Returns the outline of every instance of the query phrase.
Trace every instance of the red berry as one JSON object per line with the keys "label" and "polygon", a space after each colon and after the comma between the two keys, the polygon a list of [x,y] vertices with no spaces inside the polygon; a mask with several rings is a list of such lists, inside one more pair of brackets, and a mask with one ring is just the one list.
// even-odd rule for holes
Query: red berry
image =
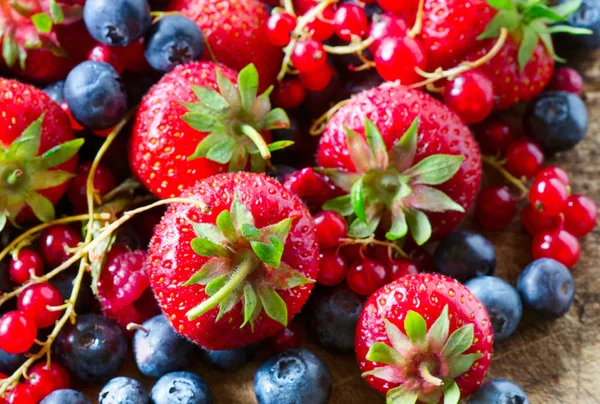
{"label": "red berry", "polygon": [[0,348],[6,352],[12,354],[19,354],[28,351],[33,345],[36,338],[37,330],[34,320],[23,313],[19,311],[11,311],[4,314],[0,319]]}
{"label": "red berry", "polygon": [[566,205],[569,193],[566,185],[557,178],[550,178],[534,182],[529,195],[529,199],[531,206],[535,207],[542,215],[552,217],[562,213]]}
{"label": "red berry", "polygon": [[376,69],[382,78],[388,81],[393,81],[400,80],[401,84],[408,85],[416,83],[424,79],[416,72],[415,68],[418,67],[422,69],[426,69],[426,54],[422,45],[418,40],[405,36],[403,37],[390,37],[383,40],[379,46],[375,54],[375,61]]}
{"label": "red berry", "polygon": [[523,177],[530,178],[534,177],[542,167],[544,162],[544,155],[541,149],[533,142],[527,139],[523,139],[510,145],[507,151],[506,160],[507,158],[506,168],[511,174],[519,178]]}
{"label": "red berry", "polygon": [[325,177],[320,174],[315,172],[310,166],[301,170],[295,172],[286,177],[284,185],[288,190],[301,198],[305,204],[312,208],[319,209],[326,202],[333,197],[337,196],[334,191],[334,187]]}
{"label": "red berry", "polygon": [[92,131],[95,135],[99,137],[104,138],[108,137],[113,130],[115,128],[107,128],[109,129],[97,130],[92,130]]}
{"label": "red berry", "polygon": [[32,387],[28,385],[24,384],[19,384],[7,392],[7,396],[6,401],[9,404],[38,404],[40,399]]}
{"label": "red berry", "polygon": [[398,14],[417,10],[419,4],[419,0],[377,0],[378,4],[383,10]]}
{"label": "red berry", "polygon": [[320,255],[319,268],[319,272],[317,278],[317,283],[327,286],[334,286],[344,281],[346,277],[346,272],[348,265],[345,259],[341,257],[337,250],[322,250]]}
{"label": "red berry", "polygon": [[324,211],[314,215],[314,220],[317,236],[321,249],[328,249],[337,247],[339,244],[339,240],[346,237],[348,228],[345,219],[338,213],[334,211]]}
{"label": "red berry", "polygon": [[65,369],[54,361],[49,364],[48,365],[45,360],[36,363],[30,368],[28,373],[29,377],[26,381],[27,385],[31,386],[39,399],[42,399],[54,391],[62,389],[68,389],[70,386],[70,377]]}
{"label": "red berry", "polygon": [[314,40],[320,41],[324,41],[328,39],[333,35],[335,31],[335,27],[333,21],[335,14],[334,10],[332,5],[324,10],[322,14],[318,16],[312,21],[307,24],[307,31],[311,33]]}
{"label": "red berry", "polygon": [[420,273],[416,265],[412,260],[408,259],[395,259],[388,262],[387,267],[388,271],[388,275],[386,280],[386,284],[392,282],[404,276]]}
{"label": "red berry", "polygon": [[317,92],[322,90],[326,88],[330,83],[333,76],[333,71],[331,67],[327,64],[315,71],[307,73],[300,73],[299,78],[301,83],[306,89],[310,91]]}
{"label": "red berry", "polygon": [[471,70],[460,74],[453,80],[447,82],[444,91],[444,103],[458,114],[465,123],[470,124],[481,122],[490,115],[494,106],[494,94],[493,83],[486,75],[475,70]]}
{"label": "red berry", "polygon": [[535,182],[542,181],[540,180],[555,178],[561,181],[566,186],[570,185],[570,180],[568,174],[562,169],[558,167],[554,166],[549,166],[544,168],[537,173],[535,177]]}
{"label": "red berry", "polygon": [[72,129],[75,131],[81,131],[85,128],[77,122],[72,115],[68,106],[66,102],[62,102],[60,105],[61,107],[65,112],[68,116],[71,124]]}
{"label": "red berry", "polygon": [[381,43],[382,40],[389,37],[401,37],[406,36],[407,30],[407,25],[403,19],[387,14],[374,14],[370,29],[369,37],[373,39],[373,43],[369,48],[373,54],[375,53]]}
{"label": "red berry", "polygon": [[304,340],[304,330],[299,326],[295,323],[293,323],[286,327],[270,338],[269,347],[271,347],[274,351],[279,352],[284,351],[288,349],[296,349],[301,347]]}
{"label": "red berry", "polygon": [[341,249],[341,253],[344,258],[349,262],[356,262],[360,261],[366,257],[372,257],[376,256],[376,251],[372,245],[356,244],[351,244],[349,245],[344,245]]}
{"label": "red berry", "polygon": [[548,89],[553,90],[565,91],[573,93],[579,95],[583,92],[583,88],[584,84],[581,76],[575,69],[564,67],[562,67],[555,70],[554,74],[548,86]]}
{"label": "red berry", "polygon": [[387,276],[387,272],[385,267],[377,262],[366,258],[365,258],[350,267],[347,273],[347,282],[349,287],[356,293],[363,296],[368,296],[370,295],[385,284]]}
{"label": "red berry", "polygon": [[479,126],[476,131],[478,141],[482,151],[485,153],[492,154],[499,151],[504,152],[515,139],[516,137],[514,130],[511,125],[503,121],[486,121]]}
{"label": "red berry", "polygon": [[117,47],[113,48],[113,52],[116,52],[119,56],[125,68],[130,71],[143,73],[153,70],[145,58],[144,49],[144,38],[141,38],[125,47]]}
{"label": "red berry", "polygon": [[291,33],[296,26],[296,20],[293,16],[286,12],[280,11],[282,12],[275,12],[272,14],[267,22],[266,33],[267,40],[273,45],[281,47],[288,45],[291,39]]}
{"label": "red berry", "polygon": [[12,281],[18,284],[23,284],[30,280],[32,272],[36,276],[41,276],[44,272],[44,264],[42,259],[38,253],[33,250],[26,249],[20,250],[16,258],[11,259],[9,267],[9,273]]}
{"label": "red berry", "polygon": [[274,104],[286,110],[295,108],[299,106],[303,103],[306,96],[305,88],[299,80],[295,78],[287,78],[280,82],[275,88],[271,96],[271,98]]}
{"label": "red berry", "polygon": [[62,224],[58,224],[46,229],[42,232],[38,241],[39,243],[39,250],[43,259],[47,266],[54,268],[58,266],[71,257],[72,254],[67,251],[67,249],[75,248],[82,240],[80,234],[70,226]]}
{"label": "red berry", "polygon": [[[67,190],[67,195],[69,199],[74,206],[76,212],[87,212],[87,180],[91,168],[92,162],[86,162],[81,164],[80,164],[76,175],[71,182]],[[102,164],[99,164],[94,175],[94,191],[101,197],[116,187],[116,181],[115,177],[109,168]]]}
{"label": "red berry", "polygon": [[414,262],[417,268],[420,273],[430,273],[435,272],[436,266],[434,257],[424,248],[415,244],[411,239],[410,241],[406,242],[403,249],[408,255],[410,259]]}
{"label": "red berry", "polygon": [[561,222],[560,217],[552,217],[544,216],[535,208],[528,204],[521,210],[520,219],[522,224],[525,229],[530,235],[534,236],[542,232],[549,231],[555,229],[557,229]]}
{"label": "red berry", "polygon": [[598,211],[597,206],[592,199],[583,195],[573,195],[568,198],[566,207],[564,211],[565,226],[565,230],[577,237],[583,237],[592,231],[596,224],[598,216]]}
{"label": "red berry", "polygon": [[368,19],[363,7],[356,4],[346,3],[339,6],[335,13],[334,20],[334,24],[336,35],[341,39],[349,42],[355,37],[359,37],[361,38],[365,36],[368,26]]}
{"label": "red berry", "polygon": [[122,59],[118,53],[114,51],[115,48],[102,44],[98,44],[91,49],[88,55],[88,60],[97,62],[101,62],[109,64],[120,74],[122,73],[125,67]]}
{"label": "red berry", "polygon": [[29,286],[19,295],[17,303],[19,310],[35,321],[36,327],[40,329],[52,326],[58,320],[61,315],[61,311],[50,311],[47,306],[59,306],[63,304],[63,299],[60,291],[49,283],[37,283]]}
{"label": "red berry", "polygon": [[492,230],[501,230],[506,228],[513,220],[517,212],[517,204],[509,188],[505,186],[495,186],[483,189],[478,197],[476,204],[476,216],[479,222],[484,228]]}
{"label": "red berry", "polygon": [[308,73],[317,71],[327,64],[327,59],[323,44],[316,40],[309,38],[302,39],[297,42],[292,53],[291,58],[292,63],[297,70],[302,73]]}
{"label": "red berry", "polygon": [[573,268],[579,259],[581,251],[579,241],[575,237],[565,230],[551,231],[543,232],[534,237],[532,248],[532,254],[534,259],[547,258],[553,259],[563,264],[568,268]]}

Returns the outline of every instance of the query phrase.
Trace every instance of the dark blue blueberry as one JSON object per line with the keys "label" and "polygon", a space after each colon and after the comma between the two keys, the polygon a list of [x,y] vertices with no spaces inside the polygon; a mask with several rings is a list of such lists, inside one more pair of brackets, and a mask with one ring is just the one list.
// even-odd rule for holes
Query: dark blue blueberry
{"label": "dark blue blueberry", "polygon": [[64,81],[58,81],[43,88],[43,91],[54,101],[59,104],[64,101]]}
{"label": "dark blue blueberry", "polygon": [[[73,282],[78,272],[77,266],[66,270],[51,279],[49,282],[59,290],[64,300],[69,299],[73,288]],[[91,278],[87,272],[83,278],[79,294],[75,307],[77,314],[84,314],[89,312],[94,301],[93,293],[91,289]]]}
{"label": "dark blue blueberry", "polygon": [[107,129],[117,124],[127,112],[128,108],[126,92],[121,78],[112,66],[106,63],[90,61],[85,61],[74,68],[69,74],[65,82],[64,95],[70,111],[74,118],[83,126],[90,129]]}
{"label": "dark blue blueberry", "polygon": [[99,394],[99,404],[149,404],[149,397],[148,393],[142,384],[137,380],[127,377],[116,377],[108,382],[103,388]]}
{"label": "dark blue blueberry", "polygon": [[[589,35],[573,35],[566,33],[555,34],[554,37],[560,50],[587,49],[596,49],[600,47],[600,0],[584,0],[579,8],[572,14],[568,18],[566,22],[569,26],[579,28],[590,29],[593,33]],[[560,0],[558,4],[572,2],[572,0]],[[563,26],[565,23],[561,23]]]}
{"label": "dark blue blueberry", "polygon": [[256,349],[256,345],[248,345],[250,346],[241,347],[230,350],[219,351],[203,350],[201,351],[200,355],[203,361],[208,365],[216,369],[231,372],[237,371],[245,365],[250,360]]}
{"label": "dark blue blueberry", "polygon": [[148,33],[145,44],[145,54],[147,62],[156,70],[162,72],[167,72],[172,70],[178,65],[201,59],[204,52],[204,41],[202,33],[194,21],[181,15],[169,15],[160,19],[152,25]]}
{"label": "dark blue blueberry", "polygon": [[567,313],[572,304],[574,299],[575,287],[573,278],[570,272],[563,264],[551,259],[543,258],[535,261],[528,265],[520,275],[517,284],[517,288],[521,296],[524,305],[547,319],[555,319],[560,317]]}
{"label": "dark blue blueberry", "polygon": [[548,153],[562,152],[573,148],[584,139],[588,129],[588,111],[580,97],[572,93],[564,91],[545,91],[529,103],[524,119],[525,127],[528,135]]}
{"label": "dark blue blueberry", "polygon": [[516,384],[511,381],[504,379],[491,379],[484,383],[468,400],[468,404],[529,404],[529,401],[524,391]]}
{"label": "dark blue blueberry", "polygon": [[42,400],[40,404],[92,404],[83,394],[77,391],[69,389],[61,389],[53,392],[47,396]]}
{"label": "dark blue blueberry", "polygon": [[0,350],[0,373],[7,375],[9,375],[13,373],[24,363],[27,358],[22,354],[10,354],[1,349]]}
{"label": "dark blue blueberry", "polygon": [[160,314],[143,323],[142,328],[136,332],[133,338],[133,347],[134,357],[138,367],[142,374],[152,377],[159,377],[167,373],[182,369],[186,367],[197,348],[194,344],[190,342],[176,333],[164,315]]}
{"label": "dark blue blueberry", "polygon": [[440,242],[435,252],[436,269],[439,273],[454,278],[463,283],[477,276],[492,275],[496,266],[496,255],[494,246],[491,242],[479,234],[467,231],[457,231],[448,236]]}
{"label": "dark blue blueberry", "polygon": [[315,295],[311,305],[312,311],[310,319],[310,330],[311,334],[316,341],[327,350],[339,352],[352,352],[354,348],[355,331],[364,302],[361,298],[352,292],[345,284],[334,288],[328,288],[320,290]]}
{"label": "dark blue blueberry", "polygon": [[482,276],[470,280],[465,285],[483,304],[487,311],[491,321],[495,340],[501,340],[506,338],[514,333],[521,319],[523,309],[521,299],[516,289],[511,285],[499,278],[490,276]]}
{"label": "dark blue blueberry", "polygon": [[156,383],[152,389],[151,394],[151,399],[153,404],[172,404],[176,403],[187,404],[213,404],[213,399],[212,394],[208,386],[204,380],[195,374],[187,372],[172,372],[161,377]]}
{"label": "dark blue blueberry", "polygon": [[84,382],[92,383],[108,379],[116,373],[124,362],[128,349],[126,340],[117,323],[99,314],[87,314],[78,317],[75,325],[69,324],[59,335],[53,346],[55,354],[61,363],[75,376]]}
{"label": "dark blue blueberry", "polygon": [[330,371],[322,361],[310,351],[303,349],[290,349],[273,356],[263,363],[256,373],[254,381],[254,388],[258,404],[279,404],[284,403],[307,404],[324,404],[329,400],[332,384],[332,377]]}
{"label": "dark blue blueberry", "polygon": [[150,7],[147,0],[87,0],[84,5],[83,16],[85,24],[89,32],[98,42],[112,46],[127,46],[143,36],[144,36],[149,27],[151,22]]}

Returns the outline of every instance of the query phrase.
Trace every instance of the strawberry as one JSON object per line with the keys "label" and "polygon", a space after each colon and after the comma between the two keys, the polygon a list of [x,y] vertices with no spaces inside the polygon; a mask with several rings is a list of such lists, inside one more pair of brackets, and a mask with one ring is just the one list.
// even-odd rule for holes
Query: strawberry
{"label": "strawberry", "polygon": [[254,343],[272,335],[284,328],[307,300],[318,273],[318,244],[311,216],[301,201],[276,181],[262,174],[244,173],[218,174],[202,181],[184,194],[210,208],[204,210],[189,204],[176,204],[169,209],[156,229],[150,245],[146,270],[158,301],[174,329],[199,345],[209,350],[225,350]]}
{"label": "strawberry", "polygon": [[[380,223],[391,241],[405,237],[408,229],[417,243],[422,244],[431,236],[438,238],[452,231],[461,220],[474,201],[479,188],[482,174],[479,148],[469,130],[455,113],[427,94],[394,84],[386,84],[356,95],[335,113],[322,136],[317,156],[320,170],[348,194],[325,203],[324,209],[334,210],[351,219],[349,235],[356,238],[366,238],[373,234]],[[426,172],[435,173],[431,178]]]}
{"label": "strawberry", "polygon": [[265,159],[269,159],[271,151],[289,144],[289,142],[277,142],[268,146],[265,140],[270,139],[270,129],[287,127],[290,123],[283,109],[271,110],[268,96],[271,89],[257,97],[258,73],[252,64],[244,68],[237,77],[234,71],[221,65],[210,62],[198,62],[179,66],[164,76],[149,92],[142,101],[134,124],[129,153],[132,171],[146,187],[159,197],[176,196],[199,180],[224,171],[239,171],[249,166],[254,171],[265,171]]}
{"label": "strawberry", "polygon": [[457,404],[461,397],[467,397],[479,388],[491,361],[493,346],[493,331],[487,312],[479,300],[464,286],[457,281],[441,275],[431,274],[418,274],[405,276],[375,292],[366,303],[360,316],[355,339],[355,347],[358,363],[367,382],[375,389],[387,395],[387,403],[412,403],[419,402],[436,404],[442,401],[446,404]]}
{"label": "strawberry", "polygon": [[23,222],[35,216],[42,221],[53,220],[55,213],[53,205],[61,198],[75,169],[77,161],[77,152],[83,143],[83,139],[75,139],[66,113],[42,91],[34,87],[6,79],[0,79],[0,125],[3,129],[0,134],[0,230],[4,227],[6,220]]}
{"label": "strawberry", "polygon": [[267,39],[265,29],[270,13],[266,5],[259,0],[172,0],[167,7],[167,11],[177,11],[195,21],[202,31],[213,57],[219,62],[238,71],[251,63],[255,65],[259,73],[260,81],[260,92],[265,90],[274,83],[283,61],[283,53],[281,49],[270,44]]}

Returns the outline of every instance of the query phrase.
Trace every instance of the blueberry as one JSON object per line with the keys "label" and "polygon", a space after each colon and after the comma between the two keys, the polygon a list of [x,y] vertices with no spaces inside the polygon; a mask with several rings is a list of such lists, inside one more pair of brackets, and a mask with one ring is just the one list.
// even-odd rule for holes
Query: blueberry
{"label": "blueberry", "polygon": [[134,357],[138,367],[142,374],[153,377],[159,377],[167,373],[182,369],[186,367],[194,351],[197,349],[196,346],[175,332],[165,316],[161,314],[150,319],[143,323],[142,328],[135,333],[133,339],[133,347]]}
{"label": "blueberry", "polygon": [[59,104],[64,101],[64,81],[58,81],[47,86],[43,88],[43,91],[54,101]]}
{"label": "blueberry", "polygon": [[151,399],[153,404],[171,404],[175,403],[188,404],[213,404],[213,399],[212,394],[208,386],[204,380],[195,374],[187,372],[172,372],[161,377],[156,383],[152,389],[151,394]]}
{"label": "blueberry", "polygon": [[583,101],[575,94],[564,91],[545,91],[529,103],[524,119],[524,124],[529,136],[548,153],[552,153],[570,150],[583,140],[588,129],[588,111]]}
{"label": "blueberry", "polygon": [[468,400],[468,404],[529,404],[528,398],[523,390],[516,384],[511,381],[504,379],[491,379],[484,383]]}
{"label": "blueberry", "polygon": [[436,269],[441,274],[452,277],[463,283],[477,276],[488,275],[492,275],[496,266],[496,255],[494,246],[491,242],[479,234],[467,231],[457,231],[448,236],[440,242],[435,252]]}
{"label": "blueberry", "polygon": [[61,389],[53,392],[47,396],[42,400],[40,404],[92,404],[83,394],[77,391],[69,389]]}
{"label": "blueberry", "polygon": [[522,316],[522,304],[520,296],[515,288],[500,278],[489,276],[482,276],[470,280],[465,285],[472,293],[476,297],[482,302],[487,311],[491,321],[495,340],[501,340],[506,338],[513,334],[517,328]]}
{"label": "blueberry", "polygon": [[84,5],[83,18],[86,26],[89,32],[98,42],[112,46],[127,46],[143,36],[150,26],[151,21],[150,8],[147,0],[87,0]]}
{"label": "blueberry", "polygon": [[68,324],[59,335],[53,347],[56,355],[65,368],[83,381],[91,383],[107,379],[116,373],[124,362],[127,352],[127,342],[117,323],[99,314],[89,314],[78,317],[75,325]]}
{"label": "blueberry", "polygon": [[108,382],[102,389],[99,395],[99,404],[149,404],[149,395],[141,383],[134,379],[126,377],[116,377]]}
{"label": "blueberry", "polygon": [[326,349],[337,352],[352,352],[354,349],[354,342],[355,332],[359,317],[363,307],[364,301],[350,290],[345,284],[337,287],[324,289],[315,294],[312,304],[312,314],[310,320],[310,330],[313,337],[318,343]]}
{"label": "blueberry", "polygon": [[332,377],[330,371],[322,361],[310,351],[303,349],[290,349],[273,356],[263,363],[256,373],[254,381],[254,388],[258,404],[277,404],[284,403],[307,404],[318,404],[325,403],[329,400],[332,384]]}
{"label": "blueberry", "polygon": [[7,375],[9,375],[13,373],[24,363],[27,358],[22,354],[10,354],[1,349],[0,350],[0,373]]}
{"label": "blueberry", "polygon": [[70,112],[79,123],[89,129],[107,129],[117,124],[128,111],[126,91],[121,78],[112,66],[106,63],[90,61],[85,61],[78,65],[69,73],[65,82],[64,93]]}
{"label": "blueberry", "polygon": [[[566,33],[555,34],[554,38],[561,49],[569,50],[576,49],[595,49],[600,47],[600,0],[584,0],[576,11],[567,18],[566,24],[572,27],[590,29],[593,33],[589,35],[573,35]],[[560,0],[558,4],[570,2],[572,0]]]}
{"label": "blueberry", "polygon": [[542,258],[535,261],[528,265],[520,275],[517,284],[517,288],[521,296],[524,305],[547,319],[555,319],[560,317],[567,313],[573,302],[574,298],[575,287],[573,278],[566,266],[554,260],[546,258]]}
{"label": "blueberry", "polygon": [[230,350],[218,351],[206,350],[202,350],[200,354],[203,361],[208,365],[216,369],[229,372],[237,371],[246,364],[250,360],[256,349],[256,345],[248,345],[250,346],[241,347]]}
{"label": "blueberry", "polygon": [[204,52],[204,41],[202,33],[194,21],[181,15],[169,15],[162,18],[157,22],[152,25],[148,33],[145,44],[145,55],[148,62],[156,71],[167,72],[173,69],[178,65],[201,59]]}

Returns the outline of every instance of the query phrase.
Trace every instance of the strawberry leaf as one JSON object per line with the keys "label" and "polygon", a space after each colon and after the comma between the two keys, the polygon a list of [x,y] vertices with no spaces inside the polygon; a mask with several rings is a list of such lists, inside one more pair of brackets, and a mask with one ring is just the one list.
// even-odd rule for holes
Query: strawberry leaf
{"label": "strawberry leaf", "polygon": [[[201,101],[203,106],[207,107],[214,111],[224,112],[229,110],[229,104],[227,100],[220,94],[216,91],[206,87],[200,86],[191,86],[192,91],[193,91],[197,98]],[[186,104],[189,105],[196,105],[194,104]]]}
{"label": "strawberry leaf", "polygon": [[571,1],[566,1],[551,8],[557,14],[563,17],[567,17],[571,15],[577,11],[582,4],[583,0],[569,0]]}
{"label": "strawberry leaf", "polygon": [[443,154],[435,154],[427,157],[405,172],[411,177],[411,184],[435,185],[439,185],[444,183],[451,179],[460,169],[461,165],[465,158],[464,156],[460,156]]}
{"label": "strawberry leaf", "polygon": [[362,375],[363,378],[369,376],[384,380],[390,383],[401,383],[405,381],[405,377],[401,371],[398,366],[390,365],[378,367],[370,371],[364,372]]}
{"label": "strawberry leaf", "polygon": [[358,173],[364,173],[375,167],[375,158],[371,149],[363,137],[358,133],[346,127],[344,127],[346,131],[348,149],[350,157]]}
{"label": "strawberry leaf", "polygon": [[53,26],[53,22],[51,17],[45,13],[41,12],[40,13],[34,14],[31,18],[32,23],[33,23],[37,30],[41,33],[47,34],[52,30]]}
{"label": "strawberry leaf", "polygon": [[532,28],[528,27],[524,27],[523,30],[523,37],[522,37],[518,52],[518,60],[519,68],[521,73],[523,72],[527,64],[533,55],[536,47],[538,43],[538,37],[536,33]]}
{"label": "strawberry leaf", "polygon": [[267,130],[284,129],[290,127],[290,121],[288,116],[284,110],[280,108],[275,108],[267,113],[263,121],[263,128]]}
{"label": "strawberry leaf", "polygon": [[416,346],[420,346],[426,341],[427,329],[426,323],[423,317],[418,313],[414,311],[410,310],[407,314],[404,322],[404,326],[406,333],[412,344]]}
{"label": "strawberry leaf", "polygon": [[262,232],[252,225],[246,223],[242,225],[241,232],[242,236],[247,239],[256,239],[260,237]]}
{"label": "strawberry leaf", "polygon": [[233,223],[231,215],[228,210],[224,210],[217,216],[216,223],[218,229],[225,238],[234,243],[237,241],[237,232]]}
{"label": "strawberry leaf", "polygon": [[373,235],[379,224],[381,218],[381,214],[378,214],[366,221],[366,222],[357,218],[350,224],[348,232],[348,236],[352,238],[356,238],[360,239],[369,237]]}
{"label": "strawberry leaf", "polygon": [[34,158],[34,165],[37,170],[43,170],[48,168],[55,167],[68,161],[76,155],[81,147],[84,143],[84,139],[80,138],[79,139],[75,139],[53,147],[38,157]]}
{"label": "strawberry leaf", "polygon": [[294,141],[277,141],[268,145],[268,149],[272,152],[276,151],[281,150],[294,145]]}
{"label": "strawberry leaf", "polygon": [[244,327],[250,320],[257,306],[257,299],[256,294],[252,286],[248,282],[244,286],[244,320],[240,328]]}
{"label": "strawberry leaf", "polygon": [[55,210],[53,204],[47,198],[36,192],[29,192],[26,197],[26,201],[32,210],[34,214],[40,221],[45,222],[52,221],[55,217]]}
{"label": "strawberry leaf", "polygon": [[17,60],[18,56],[18,45],[16,41],[12,35],[7,33],[3,36],[2,51],[2,55],[5,62],[8,67],[13,67]]}
{"label": "strawberry leaf", "polygon": [[228,281],[229,275],[225,274],[218,277],[212,280],[206,285],[205,292],[208,296],[212,296],[214,295],[226,285]]}
{"label": "strawberry leaf", "polygon": [[64,14],[62,8],[57,4],[56,0],[50,0],[49,3],[49,10],[52,21],[56,24],[61,24],[64,20]]}
{"label": "strawberry leaf", "polygon": [[386,332],[395,351],[402,356],[412,347],[411,343],[408,337],[394,324],[387,319],[383,318],[386,328]]}
{"label": "strawberry leaf", "polygon": [[271,225],[261,228],[261,232],[266,239],[273,237],[277,238],[282,244],[284,244],[288,236],[291,229],[293,218],[287,218],[275,224]]}
{"label": "strawberry leaf", "polygon": [[402,386],[394,388],[388,391],[386,395],[386,404],[415,404],[419,397],[418,393],[414,392],[405,391]]}
{"label": "strawberry leaf", "polygon": [[0,232],[5,228],[7,221],[7,214],[5,211],[1,211],[3,212],[0,212]]}
{"label": "strawberry leaf", "polygon": [[515,4],[514,4],[513,0],[487,0],[487,2],[491,7],[496,9],[499,10],[515,10],[516,8]]}
{"label": "strawberry leaf", "polygon": [[408,232],[408,227],[405,214],[400,206],[396,206],[392,208],[392,224],[390,230],[386,233],[386,237],[388,240],[395,241],[402,238],[406,236]]}
{"label": "strawberry leaf", "polygon": [[427,186],[422,185],[413,187],[412,194],[408,199],[408,204],[412,207],[416,209],[432,212],[436,212],[453,211],[464,212],[464,208],[460,205],[452,200],[448,195],[438,189]]}
{"label": "strawberry leaf", "polygon": [[261,173],[265,172],[266,166],[265,160],[263,159],[261,155],[257,154],[252,154],[251,157],[251,171],[255,173]]}
{"label": "strawberry leaf", "polygon": [[337,212],[344,217],[349,216],[354,212],[350,195],[345,195],[330,200],[323,205],[322,208],[324,210],[331,210]]}
{"label": "strawberry leaf", "polygon": [[359,178],[353,185],[351,189],[351,199],[354,212],[358,219],[366,223],[365,203],[363,191],[363,184],[364,186],[363,178]]}
{"label": "strawberry leaf", "polygon": [[46,114],[44,112],[37,120],[32,122],[22,133],[17,139],[12,142],[7,152],[7,158],[10,159],[31,160],[37,156],[39,150],[41,138],[42,125]]}
{"label": "strawberry leaf", "polygon": [[223,316],[231,311],[237,304],[239,302],[242,295],[242,287],[237,287],[224,298],[219,304],[219,311],[217,317],[215,318],[215,322],[219,321]]}
{"label": "strawberry leaf", "polygon": [[191,160],[199,158],[205,158],[209,150],[216,145],[221,141],[222,137],[221,135],[216,133],[212,133],[207,136],[198,144],[194,153],[188,157],[188,160]]}
{"label": "strawberry leaf", "polygon": [[234,198],[231,207],[230,214],[231,212],[232,221],[234,225],[237,229],[241,229],[243,224],[249,224],[254,225],[254,219],[252,215],[246,206],[240,201],[239,196],[237,190],[234,194]]}
{"label": "strawberry leaf", "polygon": [[436,320],[429,330],[427,334],[427,338],[428,342],[438,349],[442,349],[448,338],[449,328],[448,305],[445,305],[443,310],[439,317]]}
{"label": "strawberry leaf", "polygon": [[375,342],[370,348],[366,356],[366,359],[372,362],[381,363],[391,365],[401,366],[405,363],[405,359],[397,352],[391,347],[384,343],[380,342]]}
{"label": "strawberry leaf", "polygon": [[210,260],[198,271],[187,280],[182,286],[189,286],[195,284],[202,285],[206,285],[215,279],[221,276],[226,272],[228,263],[226,259],[219,258],[215,258]]}
{"label": "strawberry leaf", "polygon": [[267,316],[285,326],[287,326],[288,322],[288,312],[286,303],[276,291],[267,287],[260,287],[258,290],[259,297],[265,312]]}
{"label": "strawberry leaf", "polygon": [[222,164],[228,163],[231,159],[233,155],[236,145],[235,141],[230,138],[225,138],[220,142],[213,146],[207,153],[206,158],[212,161]]}
{"label": "strawberry leaf", "polygon": [[453,379],[459,376],[468,371],[475,362],[477,360],[481,358],[483,354],[479,354],[474,354],[460,355],[450,360],[449,366],[450,370],[447,377]]}
{"label": "strawberry leaf", "polygon": [[198,113],[187,113],[181,116],[181,117],[189,126],[198,131],[206,133],[225,133],[226,131],[224,124],[215,117]]}
{"label": "strawberry leaf", "polygon": [[460,400],[460,391],[458,385],[453,381],[449,381],[444,383],[443,387],[444,399],[444,404],[458,404]]}
{"label": "strawberry leaf", "polygon": [[196,234],[199,238],[206,239],[211,242],[220,245],[226,244],[226,240],[218,227],[211,224],[201,223],[196,223],[189,221],[193,228]]}
{"label": "strawberry leaf", "polygon": [[295,270],[285,263],[281,263],[279,267],[273,273],[273,277],[271,280],[275,289],[286,290],[291,289],[295,287],[306,285],[314,282],[314,281],[306,277],[300,272]]}
{"label": "strawberry leaf", "polygon": [[37,190],[41,190],[55,187],[61,185],[74,176],[75,175],[65,171],[59,170],[45,170],[39,172],[35,175],[31,177],[31,181],[30,185],[32,189]]}
{"label": "strawberry leaf", "polygon": [[257,70],[254,64],[250,64],[241,70],[238,76],[238,85],[242,108],[247,111],[251,110],[256,99],[259,83],[259,78]]}
{"label": "strawberry leaf", "polygon": [[218,68],[216,72],[217,81],[219,89],[220,94],[225,98],[230,106],[238,106],[241,102],[239,93],[234,84],[228,79],[224,77]]}
{"label": "strawberry leaf", "polygon": [[252,249],[261,261],[268,265],[276,268],[279,267],[284,249],[284,245],[280,240],[275,237],[270,237],[269,242],[270,240],[271,244],[257,241],[251,241],[250,244]]}
{"label": "strawberry leaf", "polygon": [[473,324],[468,324],[458,329],[452,333],[445,345],[442,351],[442,355],[445,357],[450,358],[461,354],[471,347],[473,343],[474,333],[474,328]]}
{"label": "strawberry leaf", "polygon": [[430,238],[432,233],[432,229],[431,224],[427,216],[421,211],[414,209],[406,209],[405,214],[409,229],[414,240],[419,246],[425,244]]}
{"label": "strawberry leaf", "polygon": [[351,191],[353,185],[361,178],[360,174],[337,170],[335,169],[322,169],[318,168],[314,170],[319,173],[323,174],[329,178],[334,184],[343,190],[347,192]]}
{"label": "strawberry leaf", "polygon": [[503,10],[496,14],[492,20],[488,24],[484,32],[480,34],[476,39],[480,40],[492,38],[497,38],[500,34],[501,28],[505,27],[508,31],[512,31],[518,28],[520,23],[520,16],[517,10]]}
{"label": "strawberry leaf", "polygon": [[206,239],[200,238],[196,238],[191,241],[191,246],[195,253],[203,257],[228,257],[228,250],[220,245]]}
{"label": "strawberry leaf", "polygon": [[387,169],[389,162],[387,149],[380,132],[376,125],[369,119],[365,119],[365,135],[369,146],[371,150],[374,157],[376,168],[383,170]]}
{"label": "strawberry leaf", "polygon": [[389,152],[390,165],[396,168],[399,172],[403,172],[412,166],[416,154],[418,138],[419,117],[414,119],[409,128],[397,142],[392,147]]}

